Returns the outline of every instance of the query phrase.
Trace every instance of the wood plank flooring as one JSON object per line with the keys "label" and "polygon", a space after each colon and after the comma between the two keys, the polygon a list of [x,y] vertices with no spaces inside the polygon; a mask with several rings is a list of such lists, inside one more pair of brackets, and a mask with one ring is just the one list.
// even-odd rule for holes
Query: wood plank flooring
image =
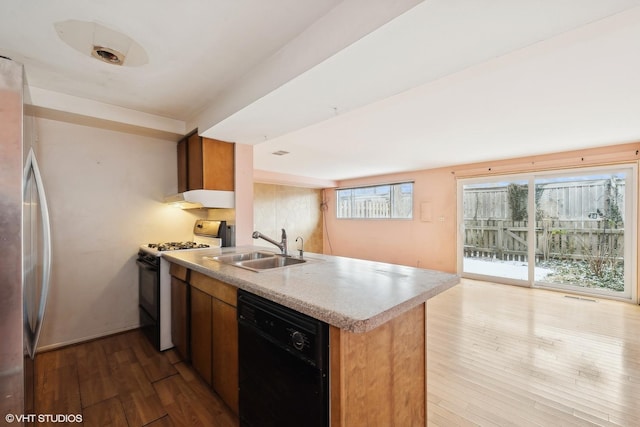
{"label": "wood plank flooring", "polygon": [[447,426],[640,426],[640,306],[615,301],[571,298],[562,293],[475,281],[463,280],[461,284],[429,301],[427,309],[428,377],[428,423],[430,427]]}
{"label": "wood plank flooring", "polygon": [[[39,414],[82,414],[84,426],[150,426],[154,427],[193,426],[233,427],[238,426],[238,419],[231,411],[194,372],[190,366],[179,361],[172,349],[162,353],[157,352],[138,330],[39,354],[35,363],[35,412]],[[76,423],[50,423],[56,426],[67,425],[74,426],[83,425]]]}
{"label": "wood plank flooring", "polygon": [[[428,354],[428,425],[432,427],[447,426],[640,426],[640,306],[604,300],[591,301],[565,297],[562,293],[463,280],[461,284],[429,301],[427,306]],[[238,420],[191,368],[178,360],[173,352],[157,353],[137,330],[41,354],[36,357],[36,413],[83,414],[84,426],[238,426]]]}

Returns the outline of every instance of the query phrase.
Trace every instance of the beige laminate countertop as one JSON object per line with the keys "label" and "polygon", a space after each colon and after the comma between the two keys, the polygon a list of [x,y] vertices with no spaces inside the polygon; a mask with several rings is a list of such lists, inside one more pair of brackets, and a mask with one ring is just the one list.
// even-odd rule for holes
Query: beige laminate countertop
{"label": "beige laminate countertop", "polygon": [[436,271],[371,261],[310,253],[305,255],[306,263],[283,268],[256,272],[214,261],[209,258],[220,254],[249,252],[256,250],[274,252],[268,248],[253,246],[191,251],[178,251],[162,254],[164,259],[230,284],[345,330],[358,333],[369,331],[459,283],[458,275]]}

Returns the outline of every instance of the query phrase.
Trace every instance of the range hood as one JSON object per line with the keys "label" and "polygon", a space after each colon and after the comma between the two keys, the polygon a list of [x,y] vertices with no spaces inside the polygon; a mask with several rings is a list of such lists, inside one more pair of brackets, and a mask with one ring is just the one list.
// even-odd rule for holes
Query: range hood
{"label": "range hood", "polygon": [[205,190],[192,190],[165,197],[164,202],[174,205],[183,209],[202,208],[235,208],[235,197],[233,191]]}

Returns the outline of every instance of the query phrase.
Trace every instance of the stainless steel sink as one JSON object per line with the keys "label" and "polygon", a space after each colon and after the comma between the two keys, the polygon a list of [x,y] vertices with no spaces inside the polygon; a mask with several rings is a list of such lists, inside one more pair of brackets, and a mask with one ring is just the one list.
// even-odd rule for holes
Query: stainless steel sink
{"label": "stainless steel sink", "polygon": [[305,263],[307,261],[303,259],[281,256],[277,255],[272,257],[238,262],[235,265],[253,270],[262,270],[278,268],[283,267]]}
{"label": "stainless steel sink", "polygon": [[250,252],[240,253],[204,257],[224,264],[231,265],[258,272],[291,266],[305,263],[308,260],[272,253],[273,252],[254,251]]}
{"label": "stainless steel sink", "polygon": [[219,262],[230,264],[234,264],[238,262],[250,260],[254,260],[268,258],[277,256],[276,254],[269,252],[254,251],[254,252],[241,253],[206,257]]}

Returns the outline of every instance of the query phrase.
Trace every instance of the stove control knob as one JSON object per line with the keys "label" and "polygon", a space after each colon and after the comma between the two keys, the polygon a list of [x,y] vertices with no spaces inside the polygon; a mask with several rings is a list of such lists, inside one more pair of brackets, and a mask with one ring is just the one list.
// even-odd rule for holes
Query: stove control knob
{"label": "stove control knob", "polygon": [[298,350],[302,350],[304,348],[305,342],[305,338],[306,338],[304,334],[298,331],[296,331],[292,333],[291,338],[292,344],[294,348]]}

